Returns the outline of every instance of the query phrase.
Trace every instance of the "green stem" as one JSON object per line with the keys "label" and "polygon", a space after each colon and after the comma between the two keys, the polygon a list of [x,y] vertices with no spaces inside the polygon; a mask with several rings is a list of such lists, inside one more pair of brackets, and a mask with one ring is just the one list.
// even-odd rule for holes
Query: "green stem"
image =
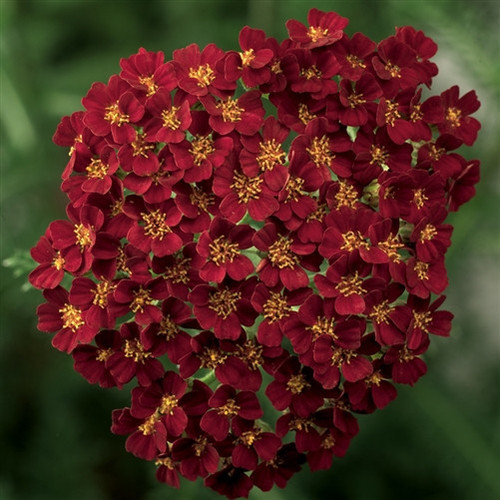
{"label": "green stem", "polygon": [[215,370],[212,370],[204,376],[201,378],[197,380],[199,380],[204,383],[208,385],[209,385],[215,380],[216,380]]}

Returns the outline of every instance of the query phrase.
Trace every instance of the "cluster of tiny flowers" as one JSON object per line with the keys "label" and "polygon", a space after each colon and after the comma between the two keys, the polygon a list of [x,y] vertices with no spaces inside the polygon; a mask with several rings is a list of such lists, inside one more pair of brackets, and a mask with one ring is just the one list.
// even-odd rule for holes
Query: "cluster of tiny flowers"
{"label": "cluster of tiny flowers", "polygon": [[75,369],[90,382],[105,388],[131,386],[131,406],[112,411],[112,432],[126,436],[126,450],[157,465],[157,480],[178,488],[181,476],[190,480],[203,478],[206,485],[229,498],[246,497],[253,485],[265,491],[283,486],[306,462],[311,470],[330,468],[334,456],[342,457],[359,428],[356,416],[383,408],[396,397],[395,384],[414,384],[427,370],[421,357],[429,345],[429,335],[449,336],[452,314],[440,308],[448,282],[444,259],[453,229],[444,219],[474,195],[480,161],[467,160],[454,150],[474,142],[481,124],[470,115],[480,107],[474,90],[460,96],[456,85],[436,96],[424,97],[438,68],[430,61],[438,46],[421,32],[407,25],[377,44],[359,32],[349,37],[343,31],[349,21],[335,13],[311,9],[307,26],[293,19],[287,22],[289,38],[280,43],[260,30],[244,27],[239,34],[240,51],[224,51],[212,43],[201,49],[195,44],[173,52],[173,60],[165,61],[163,53],[143,50],[120,62],[121,72],[105,83],[94,83],[82,101],[84,108],[61,120],[53,142],[70,148],[61,188],[68,198],[67,219],[52,222],[31,253],[38,265],[30,275],[31,285],[42,290],[46,302],[38,307],[39,330],[53,333],[52,346],[73,356]]}

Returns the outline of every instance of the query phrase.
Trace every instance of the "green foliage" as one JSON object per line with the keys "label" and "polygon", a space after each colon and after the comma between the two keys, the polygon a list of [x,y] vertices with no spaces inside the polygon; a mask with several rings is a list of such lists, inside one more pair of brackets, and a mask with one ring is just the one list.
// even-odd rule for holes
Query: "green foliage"
{"label": "green foliage", "polygon": [[[168,59],[175,48],[212,42],[227,50],[237,48],[238,32],[246,23],[280,39],[286,36],[285,21],[290,18],[305,19],[312,2],[304,0],[105,1],[89,0],[1,0],[0,5],[1,68],[0,145],[1,326],[0,351],[2,410],[0,417],[2,464],[0,475],[1,500],[139,500],[219,498],[199,482],[183,482],[179,493],[157,483],[152,466],[124,452],[124,438],[109,434],[111,409],[128,405],[129,391],[104,391],[89,385],[72,370],[72,359],[50,348],[50,336],[37,332],[35,311],[42,294],[25,286],[27,273],[34,267],[28,252],[51,221],[64,218],[65,199],[59,190],[60,176],[68,156],[50,142],[60,117],[81,108],[80,100],[94,81],[104,81],[119,70],[119,59],[136,52],[139,47],[164,51]],[[361,430],[346,457],[335,461],[332,470],[313,474],[306,470],[292,479],[287,491],[252,492],[252,500],[310,499],[475,499],[500,497],[496,471],[500,470],[499,320],[500,286],[498,119],[500,115],[499,3],[495,1],[340,0],[315,2],[314,6],[351,18],[347,33],[361,31],[377,41],[391,34],[395,26],[411,24],[433,38],[440,45],[436,61],[441,68],[434,91],[440,91],[457,82],[463,92],[475,88],[483,105],[477,116],[484,125],[473,154],[482,161],[482,178],[477,197],[449,220],[456,226],[448,260],[450,286],[447,305],[456,315],[451,339],[434,339],[428,355],[429,372],[412,391],[403,386],[395,403],[368,418],[360,418]]]}

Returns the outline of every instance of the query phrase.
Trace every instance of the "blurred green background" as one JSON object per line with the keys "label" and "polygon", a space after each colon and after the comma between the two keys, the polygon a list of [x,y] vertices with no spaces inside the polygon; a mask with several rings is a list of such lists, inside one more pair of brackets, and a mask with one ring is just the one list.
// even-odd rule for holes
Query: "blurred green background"
{"label": "blurred green background", "polygon": [[111,410],[128,404],[127,391],[106,391],[90,385],[72,370],[72,359],[50,347],[50,336],[37,332],[35,308],[42,301],[40,292],[26,288],[26,273],[32,264],[22,255],[34,245],[51,220],[64,218],[65,197],[59,192],[60,174],[67,160],[66,151],[52,144],[51,137],[61,117],[81,108],[80,100],[94,81],[106,81],[111,74],[119,72],[119,59],[136,52],[139,47],[163,51],[169,59],[173,50],[195,42],[202,46],[212,41],[226,50],[237,48],[238,32],[246,23],[280,39],[286,38],[285,21],[291,17],[306,22],[307,11],[314,6],[324,10],[333,10],[351,19],[346,33],[361,31],[378,41],[394,33],[394,27],[411,24],[433,38],[440,45],[435,61],[441,69],[432,89],[436,94],[457,83],[463,93],[475,88],[483,106],[475,116],[484,124],[475,147],[464,155],[482,160],[482,179],[475,199],[450,218],[456,229],[447,261],[450,281],[447,305],[456,315],[451,339],[434,338],[426,358],[430,371],[414,388],[400,387],[398,399],[382,411],[360,420],[361,430],[344,459],[334,461],[332,470],[313,474],[306,469],[290,481],[287,490],[253,491],[250,499],[321,499],[354,500],[377,499],[487,500],[500,498],[500,258],[500,175],[499,163],[500,69],[500,3],[496,1],[316,1],[177,1],[1,0],[1,60],[1,235],[0,436],[0,500],[140,500],[218,498],[199,483],[184,483],[178,492],[156,482],[153,465],[135,458],[124,451],[124,438],[109,433]]}

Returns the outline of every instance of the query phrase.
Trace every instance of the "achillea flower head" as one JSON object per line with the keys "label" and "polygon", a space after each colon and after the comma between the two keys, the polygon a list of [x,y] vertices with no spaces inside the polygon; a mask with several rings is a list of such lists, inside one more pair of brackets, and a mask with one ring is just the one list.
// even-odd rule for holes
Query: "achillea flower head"
{"label": "achillea flower head", "polygon": [[[174,52],[172,60],[144,49],[120,61],[121,71],[106,83],[94,83],[82,102],[85,109],[62,119],[53,142],[70,149],[61,187],[68,197],[67,220],[53,220],[31,253],[38,265],[30,275],[31,285],[42,290],[46,302],[38,307],[39,330],[54,333],[52,346],[73,356],[75,369],[90,383],[119,388],[132,382],[131,406],[112,412],[112,433],[127,435],[126,450],[157,465],[157,480],[179,488],[179,477],[204,479],[206,485],[229,498],[246,497],[254,485],[266,492],[275,484],[282,489],[305,462],[313,470],[330,468],[334,457],[342,457],[359,429],[355,414],[380,410],[397,397],[396,384],[414,384],[428,370],[422,358],[433,335],[449,336],[453,314],[441,309],[447,284],[445,257],[453,229],[445,218],[473,196],[479,177],[479,161],[465,159],[456,149],[474,144],[480,125],[471,115],[480,107],[474,90],[461,96],[457,86],[422,101],[422,86],[430,87],[438,68],[430,60],[438,48],[432,40],[408,25],[377,44],[359,32],[350,38],[342,31],[349,21],[333,12],[310,9],[307,26],[296,20],[286,22],[290,38],[280,43],[263,32],[244,26],[239,37],[241,51],[225,51],[211,43],[201,50],[195,43]],[[267,115],[266,98],[277,110]]]}

